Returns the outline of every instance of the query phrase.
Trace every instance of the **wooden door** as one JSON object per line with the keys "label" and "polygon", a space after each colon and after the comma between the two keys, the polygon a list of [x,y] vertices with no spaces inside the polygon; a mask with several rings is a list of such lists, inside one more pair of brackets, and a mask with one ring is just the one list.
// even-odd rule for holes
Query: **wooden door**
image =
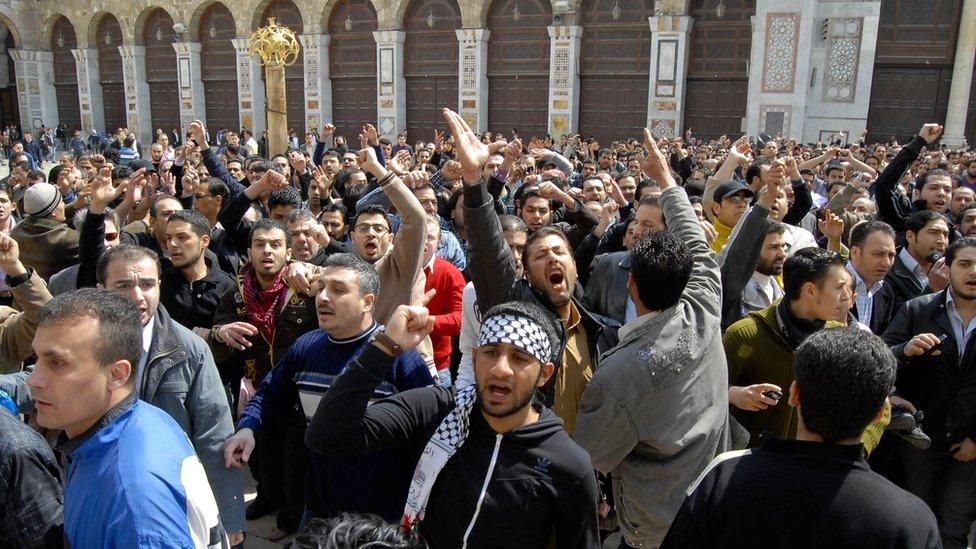
{"label": "wooden door", "polygon": [[332,86],[332,99],[333,123],[337,128],[337,133],[344,136],[352,144],[362,125],[366,123],[377,124],[377,101],[376,44],[372,33],[378,28],[377,15],[370,0],[342,0],[335,7],[329,21],[329,32],[331,36],[329,47],[330,75]]}
{"label": "wooden door", "polygon": [[[208,8],[201,18],[198,39],[201,44],[201,74],[204,87],[208,131],[213,135],[222,128],[237,132],[240,128],[237,83],[236,52],[231,41],[236,37],[236,29],[232,14],[224,5],[216,3]],[[256,105],[254,108],[261,109],[264,105]]]}
{"label": "wooden door", "polygon": [[962,0],[887,0],[882,3],[868,117],[868,142],[887,141],[893,137],[901,143],[909,141],[926,121],[944,123],[947,109],[948,93],[962,4]]}
{"label": "wooden door", "polygon": [[99,77],[102,90],[106,130],[109,135],[113,134],[120,128],[127,127],[126,106],[126,100],[124,92],[124,81],[121,54],[118,48],[122,43],[122,31],[117,19],[111,13],[103,16],[98,25],[96,36],[98,49],[99,69]]}
{"label": "wooden door", "polygon": [[173,30],[173,20],[164,9],[156,9],[149,15],[144,29],[143,42],[146,48],[146,73],[150,96],[150,114],[153,133],[159,128],[168,133],[174,128],[180,128],[180,120],[177,57],[173,44],[179,38]]}
{"label": "wooden door", "polygon": [[582,12],[583,33],[580,60],[580,95],[578,132],[584,137],[592,137],[608,146],[611,141],[639,137],[647,121],[648,78],[651,43],[651,35],[648,18],[654,14],[654,0],[588,0],[583,3]]}
{"label": "wooden door", "polygon": [[52,29],[51,42],[51,48],[54,58],[54,83],[57,100],[59,123],[64,123],[67,127],[67,137],[73,136],[73,131],[80,129],[81,121],[76,67],[76,63],[71,50],[77,47],[77,41],[73,26],[66,17],[61,17],[55,23]]}
{"label": "wooden door", "polygon": [[459,8],[455,0],[414,0],[407,12],[405,23],[406,36],[404,45],[407,113],[406,111],[406,129],[408,133],[408,142],[427,141],[433,139],[433,130],[447,128],[441,111],[445,107],[458,109],[458,42],[455,31],[461,27],[461,17]]}
{"label": "wooden door", "polygon": [[487,73],[489,85],[488,130],[509,135],[514,128],[525,138],[546,136],[548,129],[548,107],[550,42],[547,27],[552,21],[550,0],[494,0],[488,16],[489,39]]}
{"label": "wooden door", "polygon": [[755,0],[724,1],[726,8],[722,18],[717,17],[714,2],[707,0],[694,0],[691,7],[692,25],[690,58],[686,83],[684,129],[690,129],[697,138],[712,139],[724,134],[731,137],[742,134],[742,120],[746,115],[748,96],[748,76],[751,45],[751,18],[755,13]]}
{"label": "wooden door", "polygon": [[[295,63],[285,69],[287,127],[298,132],[300,143],[303,139],[302,135],[307,130],[305,120],[304,55],[300,52]],[[303,34],[303,24],[300,11],[292,0],[276,0],[264,12],[259,25],[263,26],[267,25],[269,17],[275,17],[277,25],[289,28],[297,35]]]}

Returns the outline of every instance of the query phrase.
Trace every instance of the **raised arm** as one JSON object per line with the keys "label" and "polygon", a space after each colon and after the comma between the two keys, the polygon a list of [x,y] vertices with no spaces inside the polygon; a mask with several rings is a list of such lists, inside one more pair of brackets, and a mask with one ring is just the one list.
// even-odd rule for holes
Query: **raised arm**
{"label": "raised arm", "polygon": [[727,157],[714,176],[708,179],[704,193],[702,206],[706,216],[711,220],[712,214],[713,195],[718,186],[727,181],[733,179],[735,171],[739,166],[743,166],[752,162],[751,148],[745,136],[741,136],[730,148]]}
{"label": "raised arm", "polygon": [[876,196],[879,218],[890,224],[897,231],[903,231],[905,221],[912,211],[912,202],[910,198],[902,196],[897,189],[900,180],[912,163],[919,155],[923,146],[931,144],[941,135],[942,126],[935,124],[924,124],[918,135],[908,144],[903,147],[878,177],[875,184]]}
{"label": "raised arm", "polygon": [[508,300],[517,276],[509,249],[504,239],[499,219],[494,210],[494,204],[483,179],[483,167],[491,153],[505,146],[504,141],[490,145],[483,144],[461,116],[448,109],[444,109],[444,115],[455,139],[457,158],[461,165],[464,184],[463,205],[467,230],[470,271],[478,298],[478,308],[483,313],[493,306]]}
{"label": "raised arm", "polygon": [[641,162],[643,171],[661,185],[662,191],[660,200],[666,224],[670,232],[686,244],[693,256],[693,266],[690,278],[683,294],[683,298],[697,303],[700,307],[716,316],[721,315],[721,278],[720,271],[697,217],[683,189],[677,186],[669,168],[667,160],[658,148],[649,130],[645,127],[644,138],[648,154]]}
{"label": "raised arm", "polygon": [[41,309],[53,298],[44,282],[36,272],[27,269],[19,259],[19,247],[16,241],[9,236],[3,235],[0,239],[0,267],[6,274],[6,279],[11,288],[15,302],[23,312],[11,316],[0,325],[0,348],[5,363],[18,364],[30,357],[33,353],[31,346],[38,323],[38,316]]}
{"label": "raised arm", "polygon": [[235,178],[228,172],[226,168],[217,156],[216,152],[209,146],[206,129],[203,123],[199,120],[194,120],[189,127],[192,138],[197,144],[200,149],[203,164],[204,164],[211,176],[217,177],[226,183],[229,190],[229,196],[233,197],[245,191],[245,187]]}

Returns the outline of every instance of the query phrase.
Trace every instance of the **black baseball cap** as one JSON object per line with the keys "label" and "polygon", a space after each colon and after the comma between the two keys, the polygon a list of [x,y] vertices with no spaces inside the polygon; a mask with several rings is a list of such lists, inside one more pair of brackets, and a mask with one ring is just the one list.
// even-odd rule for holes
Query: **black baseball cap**
{"label": "black baseball cap", "polygon": [[741,192],[745,191],[750,198],[754,196],[754,192],[743,182],[735,180],[731,180],[723,183],[713,192],[713,200],[716,202],[720,202],[725,198],[735,195]]}
{"label": "black baseball cap", "polygon": [[150,161],[142,159],[134,159],[129,162],[128,166],[133,172],[143,168],[145,168],[147,174],[153,173],[157,173],[157,169]]}

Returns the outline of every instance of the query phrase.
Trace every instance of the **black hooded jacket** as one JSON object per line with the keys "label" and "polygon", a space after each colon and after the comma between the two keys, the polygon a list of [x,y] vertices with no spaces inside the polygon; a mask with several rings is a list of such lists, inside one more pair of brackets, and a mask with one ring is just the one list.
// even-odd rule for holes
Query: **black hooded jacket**
{"label": "black hooded jacket", "polygon": [[[562,420],[543,407],[538,421],[503,434],[496,433],[486,421],[477,404],[471,412],[468,436],[440,473],[431,492],[420,532],[433,549],[466,547],[518,548],[544,548],[554,538],[556,547],[570,549],[599,547],[597,510],[598,498],[597,486],[588,455],[572,441],[562,426]],[[454,406],[454,390],[441,387],[414,388],[366,406],[393,360],[372,344],[347,367],[324,396],[306,432],[306,443],[312,451],[327,455],[345,455],[369,452],[392,447],[402,448],[402,459],[416,464],[428,441]]]}

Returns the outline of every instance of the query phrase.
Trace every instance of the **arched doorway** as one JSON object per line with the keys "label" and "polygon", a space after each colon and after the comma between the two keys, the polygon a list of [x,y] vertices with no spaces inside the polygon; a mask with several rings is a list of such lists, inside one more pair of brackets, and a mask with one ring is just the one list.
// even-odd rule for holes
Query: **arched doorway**
{"label": "arched doorway", "polygon": [[487,75],[489,83],[488,129],[508,135],[513,128],[517,128],[522,137],[543,136],[548,132],[548,106],[550,43],[547,27],[552,21],[550,0],[494,0],[487,18],[489,32]]}
{"label": "arched doorway", "polygon": [[945,120],[962,4],[962,0],[944,0],[925,3],[928,7],[921,9],[915,0],[888,0],[882,2],[867,124],[869,142],[886,141],[893,137],[902,143],[910,141],[924,123]]}
{"label": "arched doorway", "polygon": [[648,18],[654,14],[654,0],[586,0],[582,9],[582,37],[580,71],[579,133],[584,137],[594,137],[606,146],[612,141],[639,136],[647,121],[648,78],[651,35]]}
{"label": "arched doorway", "polygon": [[122,60],[119,48],[122,43],[122,31],[118,20],[112,14],[104,14],[98,24],[95,38],[97,42],[99,69],[99,78],[102,90],[104,115],[106,131],[110,136],[120,128],[127,127],[126,106]]}
{"label": "arched doorway", "polygon": [[201,44],[201,75],[204,86],[207,123],[208,130],[212,135],[221,129],[240,131],[236,60],[236,52],[231,41],[237,36],[233,16],[224,5],[215,2],[202,15],[198,32],[198,39]]}
{"label": "arched doorway", "polygon": [[144,28],[142,42],[146,49],[145,59],[147,80],[150,96],[151,123],[154,137],[156,129],[161,129],[167,133],[176,128],[179,132],[180,122],[179,95],[176,52],[172,45],[178,38],[172,27],[174,23],[170,15],[163,9],[155,9],[149,15]]}
{"label": "arched doorway", "polygon": [[57,99],[59,123],[65,124],[67,128],[67,136],[73,135],[73,131],[80,129],[81,120],[76,65],[72,50],[77,48],[77,39],[73,26],[67,18],[62,16],[56,20],[52,28],[51,39],[51,48],[54,58],[54,85]]}
{"label": "arched doorway", "polygon": [[16,48],[16,40],[9,28],[0,23],[0,38],[2,53],[6,60],[0,72],[5,72],[0,79],[0,124],[4,128],[10,124],[20,125],[19,103],[16,82],[15,62],[9,52]]}
{"label": "arched doorway", "polygon": [[330,78],[332,85],[332,99],[333,123],[341,134],[346,136],[351,142],[361,126],[366,123],[377,124],[376,44],[372,33],[378,28],[377,15],[370,0],[342,0],[335,7],[329,19],[328,27],[331,38],[329,46]]}
{"label": "arched doorway", "polygon": [[458,98],[458,43],[456,32],[461,26],[461,14],[457,3],[453,0],[414,0],[407,12],[404,26],[406,33],[404,48],[405,55],[404,72],[406,83],[406,128],[408,132],[408,141],[430,141],[433,137],[433,129],[447,127],[441,111],[445,106],[457,110]]}
{"label": "arched doorway", "polygon": [[[298,132],[300,136],[306,131],[305,116],[304,61],[304,56],[300,53],[295,63],[285,69],[286,93],[287,127]],[[294,2],[290,0],[276,0],[265,9],[258,27],[267,25],[268,17],[275,17],[277,25],[289,28],[297,35],[303,34],[303,26],[301,14]]]}
{"label": "arched doorway", "polygon": [[755,13],[755,0],[723,0],[724,10],[722,17],[718,17],[717,3],[712,0],[693,0],[691,7],[692,24],[690,57],[686,82],[684,128],[692,130],[695,137],[714,138],[724,134],[730,136],[742,133],[742,120],[746,115],[748,92],[748,66],[751,54],[751,18]]}

